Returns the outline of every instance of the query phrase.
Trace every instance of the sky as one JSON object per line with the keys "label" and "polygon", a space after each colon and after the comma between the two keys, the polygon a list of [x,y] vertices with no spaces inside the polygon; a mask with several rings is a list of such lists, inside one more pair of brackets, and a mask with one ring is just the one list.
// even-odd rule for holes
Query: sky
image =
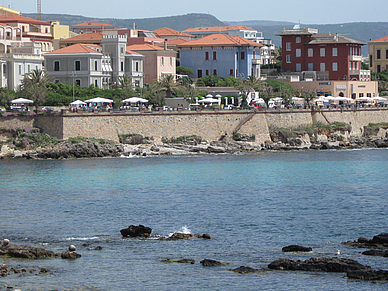
{"label": "sky", "polygon": [[[41,0],[42,13],[47,13],[81,15],[86,17],[127,19],[140,18],[149,18],[181,15],[191,13],[203,13],[210,14],[222,21],[262,20],[285,21],[306,24],[325,24],[355,22],[388,22],[388,0],[374,0],[369,3],[364,0],[269,0],[244,0],[240,1],[234,0],[171,0],[167,1],[155,0],[142,0],[138,1],[118,0],[107,1],[103,0]],[[1,5],[26,13],[37,13],[37,0],[2,0]]]}

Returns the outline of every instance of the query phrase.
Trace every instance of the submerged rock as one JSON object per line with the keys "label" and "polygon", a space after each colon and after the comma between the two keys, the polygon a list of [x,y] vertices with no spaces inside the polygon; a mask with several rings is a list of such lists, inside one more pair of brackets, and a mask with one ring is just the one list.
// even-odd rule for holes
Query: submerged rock
{"label": "submerged rock", "polygon": [[1,246],[0,244],[0,255],[7,255],[13,257],[32,259],[41,259],[54,257],[57,255],[52,251],[51,251],[41,248],[25,245],[8,244],[6,245],[2,244]]}
{"label": "submerged rock", "polygon": [[219,266],[224,264],[218,261],[207,259],[205,259],[199,262],[204,266]]}
{"label": "submerged rock", "polygon": [[351,279],[370,280],[383,280],[387,281],[388,279],[388,271],[382,270],[378,270],[378,271],[371,269],[364,269],[360,270],[352,270],[347,272],[347,277]]}
{"label": "submerged rock", "polygon": [[282,252],[308,252],[312,251],[312,249],[311,247],[307,247],[296,245],[290,245],[282,248]]}
{"label": "submerged rock", "polygon": [[186,263],[195,264],[195,260],[191,259],[182,259],[176,260],[178,259],[173,259],[167,258],[169,259],[162,260],[159,262],[168,263]]}
{"label": "submerged rock", "polygon": [[233,269],[228,269],[228,271],[230,271],[242,274],[252,273],[261,272],[265,270],[255,269],[248,266],[240,266],[240,267]]}
{"label": "submerged rock", "polygon": [[64,259],[76,259],[81,257],[82,256],[74,251],[65,251],[67,252],[62,252],[61,254],[61,258]]}
{"label": "submerged rock", "polygon": [[135,225],[130,225],[129,227],[121,230],[120,231],[123,237],[149,237],[152,231],[152,229],[143,225],[133,226]]}

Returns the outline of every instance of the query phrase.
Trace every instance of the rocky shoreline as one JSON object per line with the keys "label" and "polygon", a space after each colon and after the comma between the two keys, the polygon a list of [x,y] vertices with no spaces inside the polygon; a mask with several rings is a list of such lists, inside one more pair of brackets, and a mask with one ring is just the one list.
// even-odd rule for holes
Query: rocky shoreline
{"label": "rocky shoreline", "polygon": [[[27,144],[24,150],[18,149],[12,144],[3,144],[0,153],[0,158],[52,159],[86,158],[107,157],[115,157],[177,155],[250,153],[265,151],[315,150],[338,149],[383,148],[388,147],[388,127],[382,126],[377,126],[366,129],[363,137],[350,137],[350,128],[345,126],[333,129],[328,128],[300,131],[281,129],[271,131],[271,139],[261,144],[257,144],[254,137],[242,134],[222,135],[219,140],[208,142],[197,136],[183,137],[172,139],[163,138],[161,143],[155,143],[152,138],[145,138],[134,135],[124,138],[120,138],[120,143],[107,140],[99,140],[81,137],[75,140],[62,141],[54,145],[49,145],[42,147],[30,148],[28,139],[21,142]],[[19,140],[15,139],[14,144],[20,144]]]}

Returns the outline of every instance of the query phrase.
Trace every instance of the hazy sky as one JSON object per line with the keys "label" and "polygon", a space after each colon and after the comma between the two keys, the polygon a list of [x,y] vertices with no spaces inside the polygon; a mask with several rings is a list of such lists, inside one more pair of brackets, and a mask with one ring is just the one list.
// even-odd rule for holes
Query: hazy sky
{"label": "hazy sky", "polygon": [[[271,0],[264,1],[260,0],[244,0],[240,1],[234,0],[178,0],[161,1],[157,0],[140,0],[136,1],[120,0],[103,1],[103,0],[42,0],[42,13],[52,13],[82,15],[87,17],[110,18],[143,18],[179,15],[190,13],[207,13],[213,15],[222,21],[265,20],[299,22],[306,24],[340,23],[347,22],[388,22],[388,0],[374,0],[369,2],[364,0]],[[10,7],[25,13],[35,13],[37,9],[36,0],[2,0],[2,6]]]}

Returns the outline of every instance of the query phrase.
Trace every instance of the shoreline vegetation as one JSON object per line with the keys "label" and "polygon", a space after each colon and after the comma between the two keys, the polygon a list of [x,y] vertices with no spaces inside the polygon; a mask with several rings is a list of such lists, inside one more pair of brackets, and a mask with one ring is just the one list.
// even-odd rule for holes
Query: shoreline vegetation
{"label": "shoreline vegetation", "polygon": [[147,137],[134,133],[119,135],[119,143],[110,140],[81,137],[70,138],[66,140],[59,140],[47,134],[40,132],[38,128],[20,129],[0,129],[0,134],[2,138],[1,145],[0,158],[53,159],[81,158],[145,156],[176,155],[184,155],[214,153],[230,153],[259,152],[267,150],[309,150],[332,149],[381,148],[388,147],[388,123],[370,124],[364,127],[363,136],[359,137],[350,136],[351,125],[340,122],[335,122],[329,125],[317,123],[296,128],[270,128],[270,139],[261,144],[257,144],[255,135],[249,135],[237,133],[232,135],[222,135],[217,141],[207,141],[196,135],[167,138],[163,137],[160,143],[155,143],[153,137]]}

